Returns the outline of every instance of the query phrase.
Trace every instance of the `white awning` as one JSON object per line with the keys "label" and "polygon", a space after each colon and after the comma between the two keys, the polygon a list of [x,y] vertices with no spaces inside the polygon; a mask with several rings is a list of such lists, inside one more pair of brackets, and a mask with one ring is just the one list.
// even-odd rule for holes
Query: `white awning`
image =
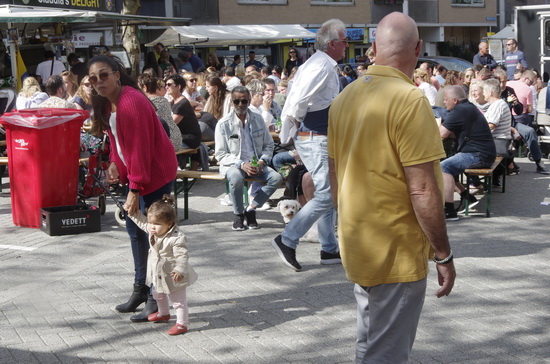
{"label": "white awning", "polygon": [[184,26],[173,26],[169,28],[158,38],[152,42],[148,43],[147,46],[152,46],[158,42],[162,43],[166,46],[175,46],[189,44],[212,45],[240,45],[263,44],[273,43],[287,40],[311,38],[316,38],[314,33],[297,24],[288,24],[286,25],[206,25]]}

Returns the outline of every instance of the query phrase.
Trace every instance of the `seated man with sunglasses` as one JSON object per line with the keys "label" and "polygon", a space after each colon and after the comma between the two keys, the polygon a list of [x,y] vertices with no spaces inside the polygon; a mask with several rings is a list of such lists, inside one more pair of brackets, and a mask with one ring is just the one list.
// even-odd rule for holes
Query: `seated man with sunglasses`
{"label": "seated man with sunglasses", "polygon": [[[241,86],[237,86],[231,91],[231,96],[234,107],[231,112],[221,119],[216,126],[215,135],[215,156],[220,165],[220,173],[229,181],[229,190],[233,203],[234,216],[233,230],[240,231],[245,230],[244,222],[246,218],[248,228],[257,229],[259,226],[256,219],[256,208],[263,205],[281,184],[282,176],[268,166],[273,154],[274,143],[262,116],[248,109],[251,97],[248,88]],[[245,209],[243,201],[244,178],[252,177],[265,182],[263,186]]]}

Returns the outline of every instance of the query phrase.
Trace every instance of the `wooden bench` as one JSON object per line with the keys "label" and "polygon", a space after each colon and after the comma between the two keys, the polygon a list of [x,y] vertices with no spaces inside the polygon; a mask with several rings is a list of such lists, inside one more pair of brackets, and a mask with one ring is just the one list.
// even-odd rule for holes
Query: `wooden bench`
{"label": "wooden bench", "polygon": [[[184,198],[184,220],[188,220],[189,210],[189,192],[191,188],[197,180],[202,179],[206,180],[223,181],[225,182],[226,192],[228,195],[229,189],[228,181],[217,171],[202,171],[178,170],[174,184],[175,206],[177,212],[177,196],[183,192]],[[244,179],[243,200],[244,204],[248,205],[248,193],[249,183],[260,181],[257,179],[249,177]],[[283,179],[282,186],[287,182]]]}
{"label": "wooden bench", "polygon": [[[487,191],[486,213],[486,217],[490,217],[493,174],[496,168],[503,162],[504,158],[501,156],[497,156],[494,162],[490,168],[478,169],[466,169],[463,174],[467,177],[476,176],[480,178],[484,186],[485,191]],[[465,199],[465,215],[468,216],[469,212],[469,187],[466,182],[466,187],[467,195]],[[502,193],[506,192],[505,191],[506,177],[506,171],[502,175]]]}

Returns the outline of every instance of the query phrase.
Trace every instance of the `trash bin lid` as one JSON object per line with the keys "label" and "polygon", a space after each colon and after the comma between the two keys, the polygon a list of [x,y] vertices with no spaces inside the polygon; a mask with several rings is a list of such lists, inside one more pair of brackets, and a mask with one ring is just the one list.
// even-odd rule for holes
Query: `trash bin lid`
{"label": "trash bin lid", "polygon": [[4,115],[0,117],[0,121],[7,124],[39,129],[42,129],[62,124],[69,121],[78,120],[82,122],[89,116],[89,112],[84,110],[57,108],[35,108],[33,109],[25,109],[4,113]]}

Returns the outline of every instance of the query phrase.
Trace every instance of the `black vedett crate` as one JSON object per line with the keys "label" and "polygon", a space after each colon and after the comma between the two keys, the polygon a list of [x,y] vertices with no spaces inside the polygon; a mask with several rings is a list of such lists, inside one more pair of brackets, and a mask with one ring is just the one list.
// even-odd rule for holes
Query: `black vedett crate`
{"label": "black vedett crate", "polygon": [[40,209],[41,217],[41,229],[51,236],[85,233],[86,232],[98,232],[101,230],[100,215],[100,210],[89,205],[71,205],[69,206],[48,207]]}

